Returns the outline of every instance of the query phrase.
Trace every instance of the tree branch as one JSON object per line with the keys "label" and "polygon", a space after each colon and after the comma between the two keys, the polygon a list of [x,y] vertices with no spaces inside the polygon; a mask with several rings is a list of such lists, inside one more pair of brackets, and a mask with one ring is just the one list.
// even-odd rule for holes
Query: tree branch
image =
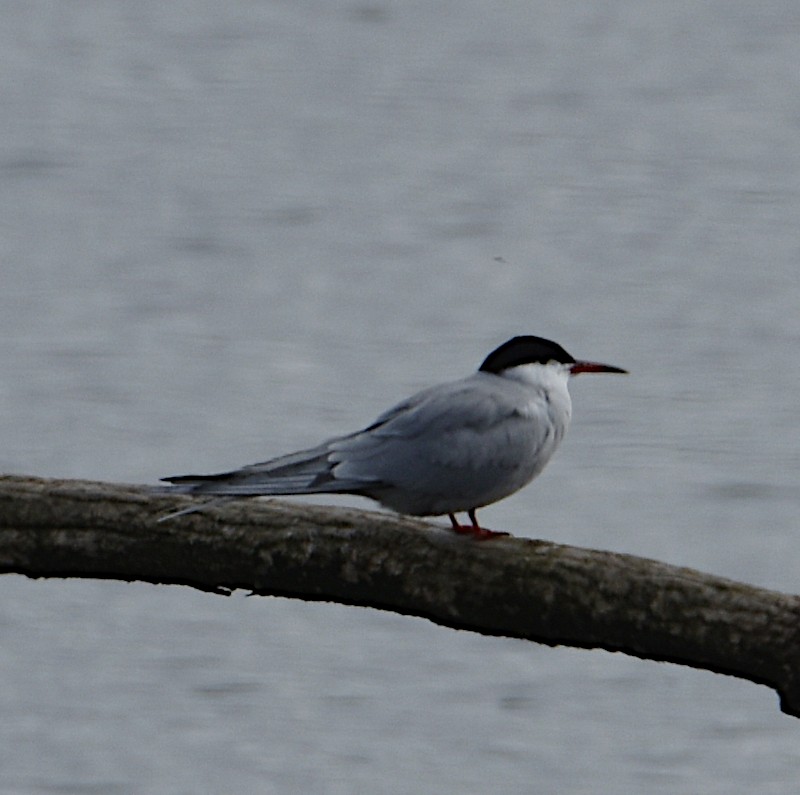
{"label": "tree branch", "polygon": [[512,537],[480,542],[419,521],[379,513],[267,501],[239,501],[161,523],[156,521],[162,514],[188,504],[187,498],[151,495],[146,487],[83,481],[70,481],[0,476],[0,573],[17,573],[32,577],[86,577],[179,584],[221,594],[241,587],[260,594],[360,605],[423,617],[442,625],[487,634],[522,638],[545,644],[605,649],[737,676],[776,689],[784,712],[800,718],[800,598],[641,558]]}

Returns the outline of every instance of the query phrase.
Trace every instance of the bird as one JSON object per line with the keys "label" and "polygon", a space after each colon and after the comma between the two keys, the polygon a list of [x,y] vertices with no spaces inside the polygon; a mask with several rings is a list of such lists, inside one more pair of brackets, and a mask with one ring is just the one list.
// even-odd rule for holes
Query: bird
{"label": "bird", "polygon": [[[448,516],[454,532],[481,540],[509,534],[480,527],[475,511],[517,492],[540,474],[567,432],[572,411],[568,379],[582,373],[628,373],[623,368],[574,358],[561,345],[539,336],[514,336],[488,354],[476,372],[466,377],[427,388],[396,404],[361,430],[325,441],[317,446],[230,471],[205,475],[177,475],[161,479],[172,485],[159,487],[159,492],[228,499],[262,496],[325,494],[346,494],[368,497],[396,513],[414,516]],[[204,509],[208,502],[167,515],[162,520]],[[465,512],[471,523],[462,525],[455,516]]]}

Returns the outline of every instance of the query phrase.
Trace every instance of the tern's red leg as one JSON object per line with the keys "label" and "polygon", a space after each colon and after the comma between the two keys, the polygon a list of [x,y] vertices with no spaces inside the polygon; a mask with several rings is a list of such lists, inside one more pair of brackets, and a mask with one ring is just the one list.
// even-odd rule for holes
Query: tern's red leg
{"label": "tern's red leg", "polygon": [[509,535],[508,533],[489,530],[480,527],[477,520],[475,509],[469,509],[468,514],[471,521],[471,525],[461,525],[457,520],[454,514],[448,514],[451,521],[454,532],[464,535],[469,535],[478,540],[484,540]]}

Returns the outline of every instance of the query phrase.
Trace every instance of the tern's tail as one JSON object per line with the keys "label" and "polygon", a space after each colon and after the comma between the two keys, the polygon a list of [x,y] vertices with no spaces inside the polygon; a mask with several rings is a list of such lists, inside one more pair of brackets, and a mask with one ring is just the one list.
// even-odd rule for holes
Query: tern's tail
{"label": "tern's tail", "polygon": [[[161,487],[159,493],[167,493],[229,498],[260,496],[297,495],[320,493],[349,493],[364,494],[375,481],[349,478],[345,479],[337,478],[334,472],[337,461],[330,461],[333,453],[329,442],[312,449],[302,451],[228,472],[209,475],[185,475],[163,478],[173,486]],[[188,513],[193,509],[186,509],[180,513]]]}
{"label": "tern's tail", "polygon": [[241,497],[272,495],[306,494],[325,490],[325,483],[333,478],[327,459],[328,450],[325,445],[312,450],[304,451],[232,471],[209,475],[184,475],[168,477],[161,479],[173,485],[153,488],[154,493],[208,496],[213,498],[161,517],[160,522],[199,511]]}

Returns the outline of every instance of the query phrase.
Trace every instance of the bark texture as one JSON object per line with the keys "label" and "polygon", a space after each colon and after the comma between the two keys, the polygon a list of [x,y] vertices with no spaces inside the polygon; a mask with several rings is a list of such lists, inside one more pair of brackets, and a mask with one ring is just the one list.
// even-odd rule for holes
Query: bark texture
{"label": "bark texture", "polygon": [[262,501],[239,501],[158,524],[159,516],[189,504],[187,497],[152,496],[147,487],[107,483],[0,476],[0,572],[35,577],[84,577],[180,584],[222,594],[241,588],[260,594],[354,604],[424,617],[439,624],[486,634],[518,637],[545,644],[605,649],[737,676],[776,689],[783,712],[800,717],[800,597],[776,592],[643,558],[512,537],[479,542],[425,522],[373,512]]}

